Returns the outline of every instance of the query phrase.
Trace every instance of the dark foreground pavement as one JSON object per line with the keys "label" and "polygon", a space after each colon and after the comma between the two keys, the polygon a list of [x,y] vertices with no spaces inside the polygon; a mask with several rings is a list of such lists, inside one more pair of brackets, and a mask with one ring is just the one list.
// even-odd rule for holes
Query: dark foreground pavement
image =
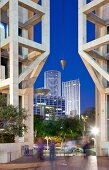
{"label": "dark foreground pavement", "polygon": [[109,170],[109,157],[103,157],[89,156],[89,157],[84,159],[82,156],[75,156],[69,157],[65,156],[57,157],[55,161],[49,161],[47,157],[44,161],[36,161],[36,157],[34,156],[25,156],[27,157],[23,157],[8,164],[0,164],[0,170],[25,170],[23,169],[28,170]]}

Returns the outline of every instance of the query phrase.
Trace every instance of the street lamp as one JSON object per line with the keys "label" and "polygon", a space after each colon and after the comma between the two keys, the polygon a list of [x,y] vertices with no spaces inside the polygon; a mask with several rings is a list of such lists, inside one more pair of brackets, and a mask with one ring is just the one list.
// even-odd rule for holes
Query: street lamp
{"label": "street lamp", "polygon": [[83,114],[81,117],[84,123],[84,133],[86,129],[86,121],[88,117],[87,115],[83,116]]}
{"label": "street lamp", "polygon": [[47,136],[45,138],[47,142],[47,152],[49,148],[48,142],[49,144],[49,140],[51,140],[51,138]]}
{"label": "street lamp", "polygon": [[88,117],[87,115],[82,115],[81,117],[83,121],[84,125],[83,138],[83,140],[85,140],[85,136],[86,126],[86,121]]}

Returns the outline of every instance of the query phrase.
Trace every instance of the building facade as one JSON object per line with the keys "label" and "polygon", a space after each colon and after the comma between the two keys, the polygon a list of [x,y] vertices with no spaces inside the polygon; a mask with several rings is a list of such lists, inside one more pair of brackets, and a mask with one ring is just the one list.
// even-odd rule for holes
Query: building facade
{"label": "building facade", "polygon": [[[7,94],[8,103],[16,106],[20,105],[28,111],[29,116],[27,121],[25,122],[28,127],[28,132],[24,134],[23,142],[22,145],[27,144],[31,147],[33,147],[33,96],[34,92],[33,89],[33,85],[41,70],[45,62],[45,59],[48,57],[50,48],[49,46],[50,44],[50,20],[49,16],[50,8],[49,0],[41,0],[41,4],[42,5],[38,4],[38,0],[1,0],[0,3],[0,51],[1,49],[0,56],[0,93],[4,93]],[[19,143],[19,139],[16,138],[16,142],[12,145],[8,144],[4,147],[4,145],[0,143],[0,160],[2,163],[10,161],[9,158],[8,153],[11,153],[11,161],[17,158],[21,156],[21,143]],[[41,39],[40,43],[34,41],[34,25],[37,25],[38,23],[42,23],[41,32],[42,32]]]}
{"label": "building facade", "polygon": [[[79,24],[78,22],[79,27],[78,31],[79,35],[78,43],[80,57],[81,57],[95,84],[96,88],[96,105],[95,103],[96,109],[96,126],[98,127],[99,131],[99,132],[96,136],[96,148],[98,157],[99,155],[101,156],[105,154],[109,155],[109,44],[108,46],[109,40],[109,1],[105,0],[94,0],[89,2],[89,3],[85,0],[78,0],[79,2],[78,12],[79,20]],[[95,38],[93,41],[87,42],[88,33],[87,30],[87,19],[95,25]],[[106,153],[103,152],[105,151]]]}
{"label": "building facade", "polygon": [[40,95],[34,94],[34,113],[35,115],[39,115],[46,118],[49,118],[49,116],[53,115],[57,117],[65,116],[65,101],[64,97],[58,96],[60,97],[56,96],[42,95]]}
{"label": "building facade", "polygon": [[73,80],[65,82],[62,82],[62,95],[65,99],[66,100],[65,109],[66,107],[65,111],[65,114],[69,116],[79,115],[80,117],[80,82],[78,78],[77,80]]}
{"label": "building facade", "polygon": [[50,89],[50,93],[48,93],[52,96],[61,96],[61,73],[59,71],[53,70],[48,70],[50,71],[46,71],[44,74],[44,88],[49,89]]}

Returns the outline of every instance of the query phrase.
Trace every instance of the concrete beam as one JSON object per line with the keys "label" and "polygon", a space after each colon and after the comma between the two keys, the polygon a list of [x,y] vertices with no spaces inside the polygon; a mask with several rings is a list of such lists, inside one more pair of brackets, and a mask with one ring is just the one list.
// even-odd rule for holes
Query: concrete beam
{"label": "concrete beam", "polygon": [[10,6],[9,5],[9,0],[2,0],[0,3],[0,9],[4,7],[6,5]]}
{"label": "concrete beam", "polygon": [[[41,62],[40,63],[40,64],[36,66],[36,67],[32,72],[29,79],[31,81],[25,80],[25,87],[24,85],[25,90],[24,88],[22,92],[25,94],[28,94],[28,90],[30,90],[28,88],[32,87],[36,80],[37,80],[38,76],[40,73],[40,72],[42,69],[44,65],[46,60],[45,59]],[[23,81],[23,83],[24,83],[24,82]]]}
{"label": "concrete beam", "polygon": [[22,83],[22,89],[29,88],[33,87],[33,85],[36,79],[35,77],[31,77],[33,78],[29,78],[28,80],[23,80]]}
{"label": "concrete beam", "polygon": [[44,61],[41,61],[39,65],[33,70],[30,76],[30,78],[36,77],[35,78],[35,82],[37,78],[40,73],[40,72],[42,69],[44,65],[46,60],[42,60]]}
{"label": "concrete beam", "polygon": [[87,19],[95,24],[102,25],[100,26],[105,26],[105,20],[102,19],[92,12],[87,15]]}
{"label": "concrete beam", "polygon": [[104,58],[107,60],[109,60],[109,53],[108,53],[104,55]]}
{"label": "concrete beam", "polygon": [[109,20],[105,20],[105,26],[109,25]]}
{"label": "concrete beam", "polygon": [[0,47],[0,48],[5,49],[9,48],[10,37],[7,37],[7,38],[2,41],[1,40]]}
{"label": "concrete beam", "polygon": [[106,58],[104,56],[100,55],[100,53],[95,50],[93,50],[87,53],[92,57],[96,59],[102,60],[106,60]]}
{"label": "concrete beam", "polygon": [[29,29],[30,28],[41,21],[43,15],[41,13],[40,15],[36,14],[34,16],[27,21],[22,25],[22,28]]}
{"label": "concrete beam", "polygon": [[109,0],[94,0],[89,3],[83,6],[83,13],[87,14],[91,12],[104,5],[108,3],[109,3]]}
{"label": "concrete beam", "polygon": [[82,58],[83,61],[86,67],[94,82],[96,86],[99,91],[99,92],[103,94],[105,89],[104,88],[98,79],[98,78],[95,73],[92,67],[87,61]]}
{"label": "concrete beam", "polygon": [[32,0],[33,2],[38,3],[40,1],[38,0]]}
{"label": "concrete beam", "polygon": [[[6,13],[2,13],[1,16],[1,21],[4,23],[9,24],[9,18]],[[24,24],[20,22],[18,24],[20,28],[23,28],[24,26]]]}
{"label": "concrete beam", "polygon": [[106,88],[105,91],[106,94],[109,94],[109,88]]}
{"label": "concrete beam", "polygon": [[41,53],[36,51],[34,51],[28,54],[28,60],[32,61],[31,60],[33,61],[35,59],[40,55],[41,55]]}
{"label": "concrete beam", "polygon": [[30,0],[19,0],[19,5],[31,11],[35,12],[39,14],[41,13],[44,14],[45,12],[42,6]]}
{"label": "concrete beam", "polygon": [[37,43],[31,40],[29,40],[25,38],[18,36],[18,39],[19,45],[29,49],[31,49],[35,51],[41,52],[42,53],[46,51],[46,49],[44,45]]}
{"label": "concrete beam", "polygon": [[20,57],[19,60],[19,62],[21,62],[25,64],[25,65],[30,64],[31,64],[32,60],[33,61],[41,55],[41,53],[36,51],[34,51],[30,53],[25,57],[27,58],[24,58],[24,59]]}
{"label": "concrete beam", "polygon": [[106,72],[108,71],[106,71],[94,60],[92,59],[94,58],[89,57],[91,56],[86,53],[87,52],[82,51],[79,51],[80,56],[88,62],[95,70],[99,72],[99,74],[103,76],[108,82],[109,80],[109,73]]}
{"label": "concrete beam", "polygon": [[97,48],[104,45],[109,43],[109,34],[107,35],[105,35],[99,38],[87,43],[83,45],[83,51],[86,51],[87,52]]}
{"label": "concrete beam", "polygon": [[29,93],[29,89],[31,88],[27,88],[25,89],[19,89],[19,95],[21,96],[26,94],[27,96]]}
{"label": "concrete beam", "polygon": [[0,90],[6,89],[9,88],[10,82],[10,78],[3,80],[0,82]]}
{"label": "concrete beam", "polygon": [[44,53],[41,55],[36,59],[35,60],[35,61],[30,64],[24,71],[24,72],[20,74],[19,79],[19,83],[25,79],[33,70],[35,68],[39,65],[41,61],[45,59],[48,55],[48,53],[44,52],[46,53]]}

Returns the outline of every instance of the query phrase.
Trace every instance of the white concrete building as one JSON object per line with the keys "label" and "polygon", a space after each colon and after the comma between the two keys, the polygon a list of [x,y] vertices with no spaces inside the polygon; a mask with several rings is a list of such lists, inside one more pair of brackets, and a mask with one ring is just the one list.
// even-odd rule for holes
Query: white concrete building
{"label": "white concrete building", "polygon": [[[79,52],[80,56],[91,76],[96,86],[96,125],[99,129],[99,133],[96,137],[97,155],[101,155],[108,154],[109,156],[109,44],[108,46],[109,40],[109,1],[107,0],[94,0],[89,2],[88,4],[86,0],[78,0],[79,4],[78,14],[79,16],[79,21],[78,26],[79,36],[78,34],[79,40],[78,38],[79,46]],[[95,38],[92,42],[87,42],[87,20],[88,20],[95,24]]]}
{"label": "white concrete building", "polygon": [[52,96],[61,96],[61,73],[59,71],[55,70],[49,70],[45,72],[44,73],[44,87],[45,89],[49,89],[51,91],[48,93]]}
{"label": "white concrete building", "polygon": [[73,80],[65,82],[62,82],[62,95],[65,99],[65,114],[69,116],[79,115],[80,117],[80,82],[78,78],[77,80]]}
{"label": "white concrete building", "polygon": [[[9,162],[11,156],[11,161],[21,156],[21,145],[28,144],[31,148],[33,145],[33,89],[33,85],[37,78],[49,54],[50,47],[50,20],[49,16],[50,8],[49,0],[43,0],[41,5],[38,4],[38,0],[1,0],[0,3],[0,52],[1,50],[0,57],[0,93],[6,93],[8,97],[8,103],[13,104],[11,105],[18,106],[20,104],[28,111],[29,117],[26,123],[28,127],[28,133],[24,134],[23,143],[19,143],[19,140],[16,140],[16,143],[12,144],[0,144],[0,162]],[[34,42],[34,25],[40,23],[38,22],[42,22],[42,28],[41,43]]]}

